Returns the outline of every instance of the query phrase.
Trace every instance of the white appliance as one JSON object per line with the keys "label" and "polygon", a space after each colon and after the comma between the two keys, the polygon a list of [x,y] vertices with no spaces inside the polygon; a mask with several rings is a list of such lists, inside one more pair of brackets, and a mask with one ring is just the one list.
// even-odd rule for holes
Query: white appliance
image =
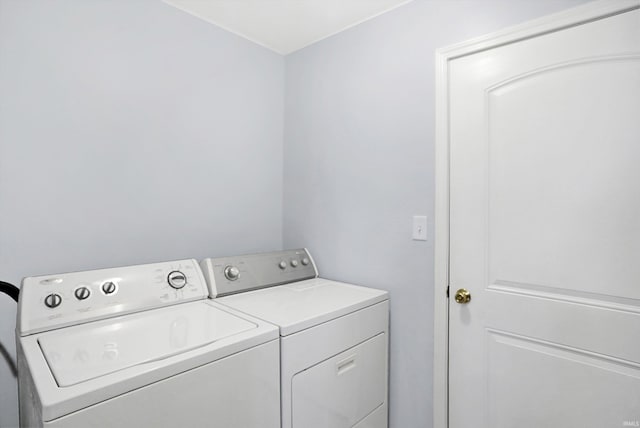
{"label": "white appliance", "polygon": [[170,262],[27,278],[23,279],[18,310],[17,335],[21,426],[72,427],[183,427],[216,425],[227,428],[280,428],[279,389],[279,349],[278,328],[207,299],[207,288],[201,271],[195,259]]}
{"label": "white appliance", "polygon": [[203,260],[201,265],[209,286],[210,295],[216,302],[280,326],[281,365],[282,428],[386,428],[388,424],[388,292],[318,278],[317,270],[312,258],[306,249]]}

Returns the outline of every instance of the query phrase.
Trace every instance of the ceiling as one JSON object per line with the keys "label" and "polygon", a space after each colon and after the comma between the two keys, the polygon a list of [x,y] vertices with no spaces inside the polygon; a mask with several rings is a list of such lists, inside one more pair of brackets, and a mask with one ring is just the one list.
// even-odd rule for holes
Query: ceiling
{"label": "ceiling", "polygon": [[283,55],[288,54],[413,0],[163,0],[168,4],[252,41]]}

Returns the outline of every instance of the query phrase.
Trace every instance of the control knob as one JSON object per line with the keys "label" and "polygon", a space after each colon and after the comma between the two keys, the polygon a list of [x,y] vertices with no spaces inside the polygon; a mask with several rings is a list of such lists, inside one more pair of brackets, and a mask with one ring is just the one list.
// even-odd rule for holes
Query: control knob
{"label": "control knob", "polygon": [[52,293],[48,295],[47,295],[44,300],[45,305],[50,308],[54,308],[60,305],[62,301],[62,297],[58,294],[56,293]]}
{"label": "control knob", "polygon": [[179,271],[174,271],[170,272],[167,278],[168,282],[170,286],[176,289],[180,289],[184,287],[187,283],[187,279],[185,274]]}
{"label": "control knob", "polygon": [[238,268],[234,266],[226,266],[224,270],[224,274],[225,276],[228,280],[233,281],[237,280],[240,276],[240,272]]}
{"label": "control knob", "polygon": [[282,268],[282,270],[286,269],[287,265],[288,264],[284,261],[280,261],[278,265],[281,270]]}
{"label": "control knob", "polygon": [[114,293],[115,293],[116,289],[117,288],[115,283],[111,281],[109,281],[102,284],[101,288],[105,295],[110,295]]}
{"label": "control knob", "polygon": [[90,295],[91,293],[89,288],[84,286],[77,288],[74,293],[75,297],[79,300],[83,300],[87,299]]}
{"label": "control knob", "polygon": [[298,260],[294,259],[290,261],[290,263],[293,268],[297,267],[299,263]]}
{"label": "control knob", "polygon": [[307,266],[310,262],[309,258],[305,257],[304,257],[301,262],[302,262],[302,265]]}

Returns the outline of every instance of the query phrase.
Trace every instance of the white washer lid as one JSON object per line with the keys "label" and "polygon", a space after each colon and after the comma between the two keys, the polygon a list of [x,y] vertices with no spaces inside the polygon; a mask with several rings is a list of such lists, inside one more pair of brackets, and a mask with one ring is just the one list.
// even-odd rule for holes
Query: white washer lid
{"label": "white washer lid", "polygon": [[131,367],[165,359],[209,344],[245,331],[257,328],[257,325],[212,306],[197,302],[193,304],[179,305],[61,329],[41,334],[38,338],[38,343],[44,355],[58,386],[66,387]]}
{"label": "white washer lid", "polygon": [[381,290],[354,285],[318,278],[282,285],[218,298],[214,301],[280,326],[280,336],[286,336],[388,299],[388,292]]}

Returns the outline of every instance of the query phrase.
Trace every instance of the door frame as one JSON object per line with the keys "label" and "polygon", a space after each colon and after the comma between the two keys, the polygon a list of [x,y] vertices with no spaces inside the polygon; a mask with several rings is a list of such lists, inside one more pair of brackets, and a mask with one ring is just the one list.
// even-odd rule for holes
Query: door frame
{"label": "door frame", "polygon": [[434,305],[434,362],[433,385],[433,422],[435,428],[448,428],[449,318],[449,260],[450,238],[449,211],[449,170],[450,166],[449,147],[449,98],[448,88],[449,62],[455,59],[489,49],[516,42],[640,8],[640,0],[600,0],[570,9],[467,41],[437,50],[435,54],[436,72],[435,171],[435,224]]}

